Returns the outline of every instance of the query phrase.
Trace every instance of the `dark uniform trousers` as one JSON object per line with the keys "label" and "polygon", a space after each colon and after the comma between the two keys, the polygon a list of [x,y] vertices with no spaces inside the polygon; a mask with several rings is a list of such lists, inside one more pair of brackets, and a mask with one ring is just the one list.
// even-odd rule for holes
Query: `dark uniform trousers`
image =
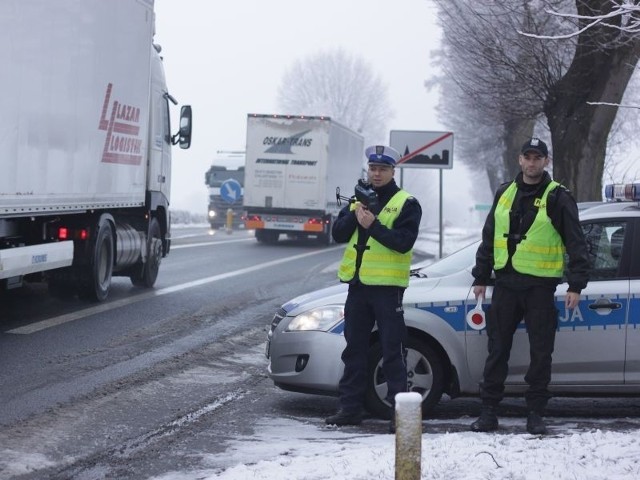
{"label": "dark uniform trousers", "polygon": [[491,305],[487,313],[488,355],[484,369],[483,380],[480,385],[483,403],[496,405],[503,399],[504,385],[508,372],[508,363],[514,335],[519,323],[524,318],[529,340],[530,356],[530,363],[525,379],[529,387],[525,394],[526,403],[529,410],[542,413],[551,395],[548,390],[551,374],[552,355],[558,320],[558,312],[554,302],[555,289],[548,286],[535,286],[520,290],[509,289],[502,286],[496,286],[493,292]]}
{"label": "dark uniform trousers", "polygon": [[351,284],[345,306],[345,327],[344,334],[347,344],[341,357],[345,365],[344,372],[339,384],[340,404],[343,410],[352,412],[361,410],[367,384],[368,360],[370,335],[375,323],[377,323],[383,356],[383,371],[388,387],[386,399],[390,404],[394,404],[396,393],[407,392],[407,380],[405,348],[407,334],[402,307],[404,288],[391,286],[371,286],[359,284]]}

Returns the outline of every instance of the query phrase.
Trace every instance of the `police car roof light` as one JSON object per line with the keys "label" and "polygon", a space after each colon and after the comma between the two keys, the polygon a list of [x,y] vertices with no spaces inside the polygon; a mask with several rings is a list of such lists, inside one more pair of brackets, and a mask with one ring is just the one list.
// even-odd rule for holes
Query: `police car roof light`
{"label": "police car roof light", "polygon": [[607,201],[614,201],[618,202],[623,201],[640,201],[640,182],[634,182],[636,183],[620,184],[609,184],[605,186],[605,197]]}

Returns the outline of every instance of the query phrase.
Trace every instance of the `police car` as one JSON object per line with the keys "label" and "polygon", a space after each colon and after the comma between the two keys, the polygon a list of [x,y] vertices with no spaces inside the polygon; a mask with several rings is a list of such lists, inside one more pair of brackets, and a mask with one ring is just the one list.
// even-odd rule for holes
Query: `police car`
{"label": "police car", "polygon": [[[640,394],[640,183],[623,185],[608,185],[605,190],[606,202],[588,205],[580,210],[580,219],[586,238],[591,268],[589,285],[583,290],[578,308],[567,311],[563,304],[568,284],[560,284],[555,292],[559,314],[550,389],[557,395]],[[483,313],[490,302],[491,288],[483,305],[477,305],[473,294],[471,270],[478,246],[476,242],[443,259],[423,268],[416,268],[404,297],[405,320],[409,331],[407,362],[409,389],[422,395],[424,415],[437,404],[444,393],[450,396],[477,395],[487,352]],[[343,368],[341,354],[345,344],[343,334],[346,285],[338,285],[298,297],[284,304],[275,315],[269,328],[266,354],[269,359],[268,373],[275,385],[285,390],[313,394],[336,395]],[[376,330],[371,333],[366,407],[372,414],[382,417],[387,416],[388,406],[384,400],[387,388],[381,367],[382,353]],[[523,322],[515,335],[505,393],[519,393],[526,389],[524,378],[529,362],[528,339]]]}

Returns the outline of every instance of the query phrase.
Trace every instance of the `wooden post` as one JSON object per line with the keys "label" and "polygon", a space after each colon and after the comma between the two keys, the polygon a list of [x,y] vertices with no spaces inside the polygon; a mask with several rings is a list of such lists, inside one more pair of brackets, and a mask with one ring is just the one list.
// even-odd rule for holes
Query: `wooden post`
{"label": "wooden post", "polygon": [[421,449],[422,427],[422,416],[421,407],[422,399],[421,395],[415,392],[398,393],[395,398],[396,432],[396,447],[395,480],[420,480],[421,476]]}

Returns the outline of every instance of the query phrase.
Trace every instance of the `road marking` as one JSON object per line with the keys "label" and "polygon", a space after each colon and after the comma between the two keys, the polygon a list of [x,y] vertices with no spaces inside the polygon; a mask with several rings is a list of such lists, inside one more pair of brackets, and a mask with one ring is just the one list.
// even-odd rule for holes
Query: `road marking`
{"label": "road marking", "polygon": [[186,248],[205,246],[212,246],[216,245],[234,243],[250,241],[255,240],[252,236],[251,238],[242,239],[230,240],[215,242],[206,242],[190,244],[178,245],[177,246],[171,245],[170,250],[171,251],[179,249]]}
{"label": "road marking", "polygon": [[330,251],[344,248],[344,246],[336,246],[331,248],[310,252],[268,262],[217,275],[196,280],[173,286],[151,291],[131,297],[103,304],[98,305],[75,312],[70,313],[37,322],[4,332],[10,334],[30,334],[56,326],[80,319],[88,316],[118,308],[144,300],[196,287],[271,267],[288,262],[308,257]]}

